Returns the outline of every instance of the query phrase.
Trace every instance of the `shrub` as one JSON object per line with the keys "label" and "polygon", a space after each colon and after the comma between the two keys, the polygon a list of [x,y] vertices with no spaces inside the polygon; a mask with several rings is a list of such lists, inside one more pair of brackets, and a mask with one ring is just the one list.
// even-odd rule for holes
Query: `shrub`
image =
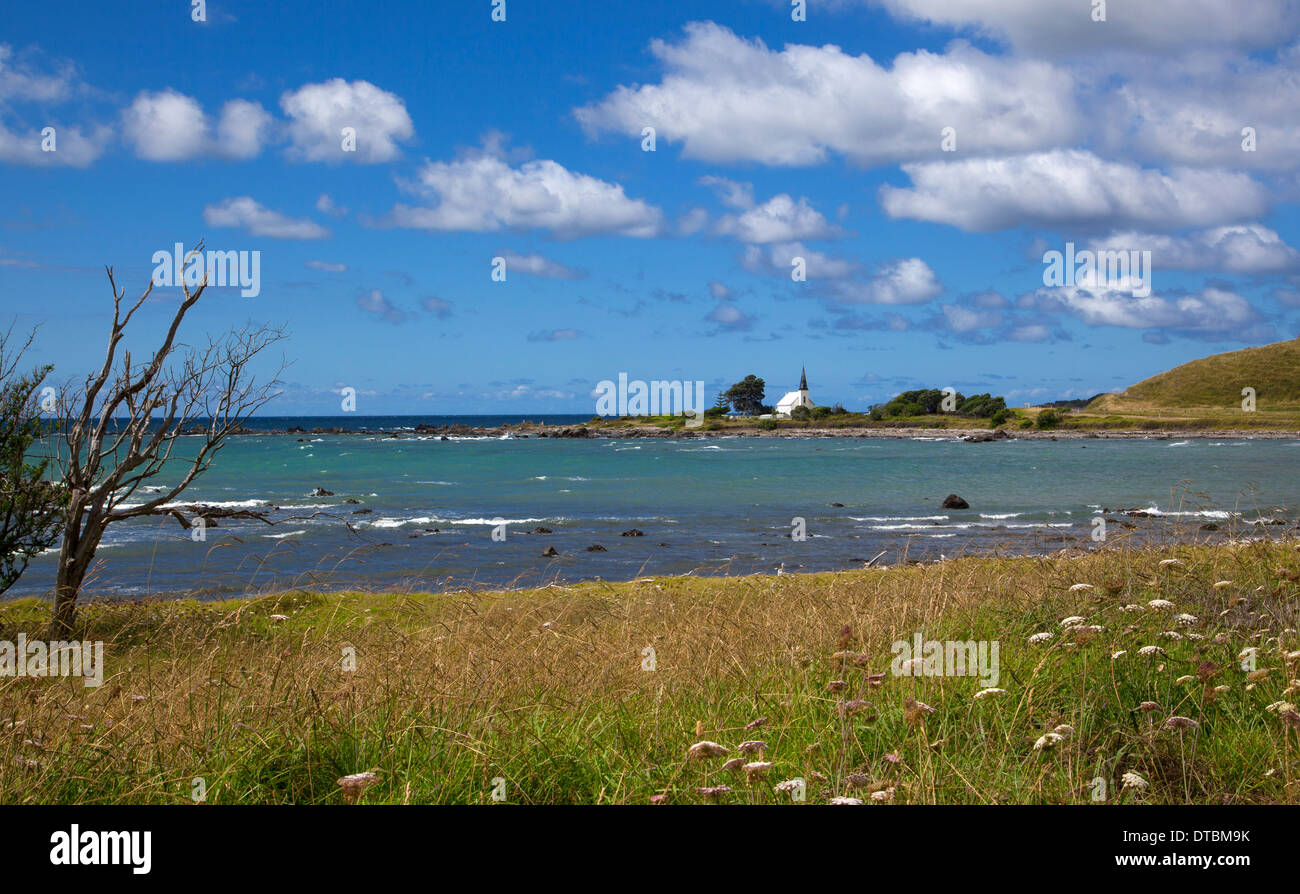
{"label": "shrub", "polygon": [[1045,409],[1039,413],[1036,422],[1038,428],[1044,430],[1053,428],[1061,422],[1061,416],[1051,409]]}

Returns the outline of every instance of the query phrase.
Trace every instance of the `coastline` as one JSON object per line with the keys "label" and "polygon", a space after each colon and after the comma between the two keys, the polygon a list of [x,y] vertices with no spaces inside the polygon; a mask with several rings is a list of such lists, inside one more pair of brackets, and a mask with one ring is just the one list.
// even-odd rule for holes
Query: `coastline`
{"label": "coastline", "polygon": [[1277,440],[1300,439],[1300,430],[1262,428],[1258,429],[1210,429],[1173,427],[1150,429],[1079,429],[1073,428],[1009,430],[980,428],[818,426],[787,423],[781,427],[767,430],[754,426],[671,428],[651,424],[621,423],[588,423],[573,425],[548,425],[544,423],[523,422],[498,426],[446,425],[418,425],[402,431],[378,428],[327,426],[312,427],[295,426],[284,429],[241,429],[235,434],[290,436],[321,435],[355,435],[398,439],[482,437],[487,438],[648,439],[753,437],[760,438],[846,438],[909,439],[924,438],[984,443],[1008,440],[1044,440],[1048,441],[1102,439],[1125,440],[1226,440]]}

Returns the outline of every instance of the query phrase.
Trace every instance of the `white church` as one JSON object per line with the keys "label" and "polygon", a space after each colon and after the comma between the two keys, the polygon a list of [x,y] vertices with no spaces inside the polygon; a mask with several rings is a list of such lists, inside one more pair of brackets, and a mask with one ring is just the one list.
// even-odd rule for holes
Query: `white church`
{"label": "white church", "polygon": [[787,418],[791,416],[794,409],[801,406],[812,410],[815,406],[810,396],[806,378],[806,370],[801,367],[801,378],[798,390],[786,393],[777,404],[773,416]]}

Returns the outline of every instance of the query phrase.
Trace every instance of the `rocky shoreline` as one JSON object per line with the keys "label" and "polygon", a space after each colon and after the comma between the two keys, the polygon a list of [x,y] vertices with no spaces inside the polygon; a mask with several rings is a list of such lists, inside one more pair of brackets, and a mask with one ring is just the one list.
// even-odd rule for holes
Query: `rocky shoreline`
{"label": "rocky shoreline", "polygon": [[552,425],[524,422],[517,424],[487,427],[458,424],[438,426],[421,424],[405,431],[359,428],[294,426],[287,429],[261,430],[242,428],[235,434],[296,436],[305,441],[307,436],[332,435],[355,435],[393,439],[509,438],[612,439],[655,438],[665,439],[726,437],[793,438],[873,438],[906,439],[927,438],[982,443],[1015,440],[1090,440],[1094,439],[1155,440],[1300,439],[1300,431],[1278,430],[1078,430],[1070,429],[1032,430],[946,429],[915,427],[785,427],[768,430],[757,428],[681,429],[675,430],[647,425]]}

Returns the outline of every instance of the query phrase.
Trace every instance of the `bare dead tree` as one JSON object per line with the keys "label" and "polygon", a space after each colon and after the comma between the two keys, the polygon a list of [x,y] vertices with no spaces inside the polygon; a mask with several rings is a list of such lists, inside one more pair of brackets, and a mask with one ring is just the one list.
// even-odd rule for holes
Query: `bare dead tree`
{"label": "bare dead tree", "polygon": [[[101,368],[59,401],[66,414],[60,439],[58,460],[68,498],[55,590],[53,623],[56,630],[68,632],[75,621],[78,594],[107,526],[131,518],[158,514],[208,468],[216,453],[253,413],[278,394],[283,360],[268,380],[259,382],[251,367],[257,358],[286,336],[282,328],[246,326],[196,348],[176,341],[183,319],[208,288],[207,274],[193,290],[182,280],[184,298],[176,310],[160,346],[146,364],[134,363],[128,349],[118,359],[119,345],[133,316],[151,295],[153,283],[124,311],[125,289],[118,290],[112,268],[105,268],[113,293],[114,315],[105,359]],[[130,501],[137,489],[166,470],[176,481],[138,503]],[[204,248],[202,241],[186,255],[185,265]]]}

